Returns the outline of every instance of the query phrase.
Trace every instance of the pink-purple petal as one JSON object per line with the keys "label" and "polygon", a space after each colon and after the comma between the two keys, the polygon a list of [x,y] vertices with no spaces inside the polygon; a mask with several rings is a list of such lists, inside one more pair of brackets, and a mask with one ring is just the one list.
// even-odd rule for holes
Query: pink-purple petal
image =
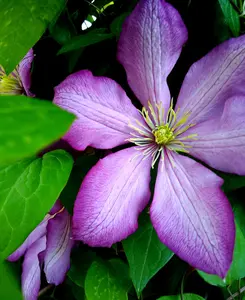
{"label": "pink-purple petal", "polygon": [[118,53],[118,59],[125,68],[129,85],[137,97],[141,102],[143,106],[148,106],[148,101],[157,103],[162,102],[164,108],[167,112],[170,101],[170,94],[166,80],[177,60],[180,54],[183,45],[187,39],[187,30],[178,12],[169,4],[163,0],[141,0],[124,24],[119,42]]}
{"label": "pink-purple petal", "polygon": [[63,108],[75,114],[77,118],[64,138],[74,148],[78,150],[83,150],[88,146],[103,149],[109,149],[119,145],[124,144],[129,137],[130,128],[128,126],[129,120],[134,118],[141,119],[140,115],[123,90],[116,82],[108,78],[102,77],[94,77],[90,71],[81,71],[67,77],[60,85],[55,88],[55,92],[54,103]]}
{"label": "pink-purple petal", "polygon": [[150,211],[151,219],[161,241],[182,259],[186,261],[191,265],[196,268],[211,274],[216,274],[223,278],[226,274],[231,264],[233,253],[235,233],[235,229],[233,215],[231,207],[226,197],[220,188],[222,184],[223,180],[206,168],[193,160],[175,153],[166,153],[164,162],[160,161],[153,200]]}
{"label": "pink-purple petal", "polygon": [[8,257],[8,261],[9,261],[13,262],[18,260],[19,258],[25,254],[25,253],[32,245],[34,243],[39,239],[45,235],[46,235],[46,230],[48,222],[50,215],[47,215],[43,221],[32,231],[20,247]]}
{"label": "pink-purple petal", "polygon": [[34,94],[30,92],[31,84],[31,68],[34,57],[33,49],[30,49],[29,51],[19,64],[18,68],[18,72],[24,89],[27,96],[29,96],[34,97]]}
{"label": "pink-purple petal", "polygon": [[92,246],[100,246],[109,247],[114,243],[124,239],[135,231],[138,225],[138,215],[146,206],[150,198],[150,193],[149,186],[150,178],[151,158],[144,159],[144,155],[133,148],[129,148],[109,155],[101,160],[89,171],[82,184],[75,203],[73,221],[73,235],[75,239],[80,240]]}
{"label": "pink-purple petal", "polygon": [[54,218],[49,220],[47,228],[47,245],[45,254],[44,259],[44,271],[46,275],[47,282],[52,284],[59,285],[64,281],[66,273],[70,267],[70,255],[73,244],[71,232],[71,219],[68,212],[64,209],[63,211],[57,214]]}
{"label": "pink-purple petal", "polygon": [[36,241],[28,250],[25,255],[25,256],[22,267],[23,268],[22,273],[22,292],[25,300],[35,300],[38,298],[39,288],[40,290],[41,276],[40,264],[39,255],[45,250],[46,246],[46,237],[44,236]]}
{"label": "pink-purple petal", "polygon": [[185,78],[175,107],[180,108],[179,115],[180,116],[189,111],[191,114],[188,120],[189,123],[199,123],[208,119],[220,116],[222,114],[225,102],[228,98],[241,95],[245,96],[245,78],[244,74],[245,64],[245,35],[229,40],[216,47],[209,53],[201,59],[192,65]]}
{"label": "pink-purple petal", "polygon": [[60,200],[57,200],[51,209],[49,213],[51,215],[53,215],[57,213],[64,208],[63,207],[63,206]]}
{"label": "pink-purple petal", "polygon": [[197,134],[196,140],[189,140],[186,144],[190,145],[189,151],[191,155],[201,160],[213,168],[226,172],[235,173],[241,175],[245,175],[245,97],[234,97],[227,100],[224,107],[221,117],[213,118],[195,126],[186,132],[186,134]]}

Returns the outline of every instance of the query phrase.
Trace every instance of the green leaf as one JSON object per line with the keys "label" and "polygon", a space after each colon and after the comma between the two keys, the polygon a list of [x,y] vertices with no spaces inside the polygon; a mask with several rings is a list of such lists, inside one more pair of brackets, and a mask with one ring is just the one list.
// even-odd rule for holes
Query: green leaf
{"label": "green leaf", "polygon": [[204,298],[198,295],[194,294],[183,294],[181,297],[181,295],[165,296],[158,298],[158,300],[204,300]]}
{"label": "green leaf", "polygon": [[80,48],[85,47],[110,39],[114,37],[114,34],[110,33],[106,33],[106,29],[100,28],[102,29],[96,29],[92,30],[88,33],[86,33],[82,35],[77,36],[73,38],[65,44],[62,47],[57,54],[59,55],[60,54],[75,50]]}
{"label": "green leaf", "polygon": [[222,187],[223,190],[227,193],[240,188],[245,187],[245,176],[240,176],[233,174],[229,174],[218,172],[218,175],[224,179],[224,183]]}
{"label": "green leaf", "polygon": [[73,51],[71,51],[67,53],[68,67],[68,72],[71,73],[72,73],[84,51],[85,48],[81,48]]}
{"label": "green leaf", "polygon": [[245,237],[245,217],[244,219],[245,214],[245,210],[244,201],[241,201],[241,197],[237,198],[233,197],[232,199],[229,194],[229,200],[231,201],[233,210],[235,217],[235,219],[244,237]]}
{"label": "green leaf", "polygon": [[161,243],[148,217],[141,215],[139,222],[139,227],[137,231],[132,235],[123,241],[123,247],[129,263],[131,277],[138,296],[152,277],[169,261],[173,254],[166,246]]}
{"label": "green leaf", "polygon": [[128,300],[127,294],[127,290],[125,288],[117,278],[113,271],[109,265],[100,261],[95,261],[91,266],[88,271],[85,281],[85,293],[88,300]]}
{"label": "green leaf", "polygon": [[114,19],[110,26],[110,28],[111,32],[116,36],[119,37],[122,30],[122,26],[125,19],[129,14],[130,13],[125,13],[121,15]]}
{"label": "green leaf", "polygon": [[213,275],[207,274],[201,271],[197,271],[205,281],[212,285],[221,286],[226,286],[232,284],[232,282],[244,277],[245,277],[245,251],[244,253],[245,245],[245,238],[238,224],[236,224],[236,238],[234,251],[232,264],[230,269],[227,274],[227,275],[224,281],[219,277],[215,275]]}
{"label": "green leaf", "polygon": [[213,32],[215,44],[217,44],[217,45],[223,42],[228,39],[233,37],[233,35],[228,24],[227,23],[225,19],[225,17],[220,6],[219,2],[217,0],[214,5],[214,9],[213,28]]}
{"label": "green leaf", "polygon": [[69,41],[72,37],[74,33],[73,30],[73,28],[68,24],[70,23],[66,22],[62,19],[63,20],[60,20],[54,24],[52,24],[49,28],[50,33],[54,40],[55,39],[59,44],[63,45]]}
{"label": "green leaf", "polygon": [[23,299],[21,291],[21,289],[18,278],[16,278],[15,274],[14,274],[12,266],[8,263],[4,261],[1,261],[0,264],[0,299],[6,299],[21,300]]}
{"label": "green leaf", "polygon": [[8,73],[12,71],[23,57],[25,56],[28,51],[40,38],[48,26],[59,14],[64,6],[65,0],[39,0],[41,1],[33,0],[3,0],[0,3],[0,18],[1,22],[0,31],[0,63]]}
{"label": "green leaf", "polygon": [[[240,30],[240,20],[238,12],[236,11],[230,2],[230,0],[218,0],[220,5],[226,21],[230,28],[234,36],[239,36]],[[237,4],[235,0],[234,3]]]}
{"label": "green leaf", "polygon": [[71,257],[71,267],[67,274],[71,281],[75,283],[76,285],[81,287],[84,288],[86,274],[93,261],[96,259],[96,254],[90,250],[88,251],[77,249],[77,251],[74,251]]}
{"label": "green leaf", "polygon": [[235,281],[228,287],[223,287],[222,290],[224,298],[224,299],[229,300],[241,300],[244,298],[238,298],[239,294],[241,294],[241,297],[244,292],[245,292],[244,288],[245,284],[245,278],[241,279],[237,280],[239,281]]}
{"label": "green leaf", "polygon": [[108,261],[110,264],[112,268],[117,279],[125,289],[126,290],[128,291],[131,287],[132,286],[132,282],[130,276],[129,269],[128,265],[123,262],[122,260],[118,259],[112,259]]}
{"label": "green leaf", "polygon": [[42,158],[32,159],[26,159],[5,167],[0,168],[0,222],[1,226],[0,245],[0,257],[5,258],[15,250],[24,240],[31,231],[39,224],[58,198],[62,190],[67,182],[72,168],[73,160],[69,154],[62,150],[56,150],[45,154]]}
{"label": "green leaf", "polygon": [[48,101],[43,101],[22,96],[0,96],[0,164],[7,163],[11,163],[17,160],[33,155],[64,135],[72,123],[75,117],[71,114],[65,111]]}
{"label": "green leaf", "polygon": [[72,292],[74,296],[77,300],[84,300],[86,299],[85,292],[83,288],[74,284],[73,284],[71,288],[72,288]]}

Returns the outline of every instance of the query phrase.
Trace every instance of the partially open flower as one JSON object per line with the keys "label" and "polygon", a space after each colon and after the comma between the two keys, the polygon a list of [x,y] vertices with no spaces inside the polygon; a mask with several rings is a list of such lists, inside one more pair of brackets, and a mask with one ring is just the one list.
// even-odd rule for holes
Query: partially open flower
{"label": "partially open flower", "polygon": [[31,82],[31,66],[34,56],[33,51],[31,48],[28,53],[26,55],[14,70],[14,71],[7,75],[3,67],[0,64],[0,96],[1,94],[10,95],[16,95],[25,94],[28,96],[35,96],[30,92]]}
{"label": "partially open flower", "polygon": [[44,264],[44,271],[46,276],[47,282],[56,285],[58,285],[62,283],[70,266],[70,253],[73,245],[73,241],[71,238],[71,217],[59,201],[57,201],[49,214],[46,215],[44,219],[30,234],[21,246],[13,253],[8,258],[9,261],[17,261],[20,257],[24,255],[22,275],[22,290],[25,300],[33,300],[37,299],[41,281],[41,268]]}

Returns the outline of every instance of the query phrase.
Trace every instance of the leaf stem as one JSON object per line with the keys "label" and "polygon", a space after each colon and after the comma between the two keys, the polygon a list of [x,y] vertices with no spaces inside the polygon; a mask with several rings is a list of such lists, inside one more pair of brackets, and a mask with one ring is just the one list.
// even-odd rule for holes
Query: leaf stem
{"label": "leaf stem", "polygon": [[227,300],[232,300],[236,297],[240,295],[241,293],[245,292],[245,286],[243,287],[237,292],[231,295],[231,296],[226,299]]}
{"label": "leaf stem", "polygon": [[38,297],[41,297],[42,296],[53,287],[55,286],[52,284],[50,284],[48,285],[42,289],[40,291],[38,295]]}

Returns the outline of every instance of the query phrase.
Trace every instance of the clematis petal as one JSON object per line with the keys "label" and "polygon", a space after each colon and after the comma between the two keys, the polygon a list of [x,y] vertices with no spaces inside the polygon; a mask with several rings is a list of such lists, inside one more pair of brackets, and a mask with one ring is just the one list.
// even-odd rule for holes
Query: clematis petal
{"label": "clematis petal", "polygon": [[180,54],[183,45],[187,39],[187,30],[178,12],[169,4],[163,0],[141,0],[124,24],[119,42],[118,55],[119,60],[126,70],[128,82],[131,88],[137,97],[141,102],[143,106],[148,107],[148,101],[157,103],[161,102],[167,112],[170,101],[170,95],[166,80],[177,60]]}
{"label": "clematis petal", "polygon": [[81,71],[67,77],[60,85],[55,88],[55,92],[54,103],[63,108],[75,114],[77,118],[64,138],[77,150],[83,150],[88,146],[103,149],[109,149],[127,142],[124,141],[129,138],[129,134],[130,130],[128,126],[129,119],[138,118],[142,118],[123,90],[118,84],[109,78],[101,77],[94,77],[90,71]]}
{"label": "clematis petal", "polygon": [[46,275],[47,281],[49,283],[57,285],[62,283],[68,270],[70,266],[70,255],[73,244],[73,241],[71,235],[71,219],[68,212],[64,209],[63,211],[57,214],[54,218],[49,220],[47,228],[47,246],[44,258],[44,271]]}
{"label": "clematis petal", "polygon": [[18,260],[19,258],[25,254],[25,253],[32,245],[34,243],[39,239],[45,235],[49,217],[51,216],[47,215],[44,219],[29,235],[21,246],[14,252],[8,257],[8,261],[9,261],[13,262]]}
{"label": "clematis petal", "polygon": [[50,215],[54,215],[59,212],[59,211],[63,209],[63,206],[60,200],[57,200],[51,209],[49,213]]}
{"label": "clematis petal", "polygon": [[160,162],[155,188],[153,200],[150,211],[151,219],[161,241],[182,259],[186,261],[194,267],[211,274],[216,274],[223,278],[226,274],[231,264],[234,246],[235,230],[233,215],[230,205],[226,197],[219,187],[223,184],[223,180],[206,168],[193,160],[187,157],[174,153],[166,153],[164,162]]}
{"label": "clematis petal", "polygon": [[190,123],[198,123],[222,114],[225,101],[232,96],[241,95],[245,95],[245,78],[244,74],[245,62],[245,35],[229,40],[216,47],[209,53],[197,62],[192,65],[185,78],[175,107],[180,108],[179,115],[180,116],[189,111],[191,112],[188,121]]}
{"label": "clematis petal", "polygon": [[149,187],[150,177],[151,159],[147,158],[145,160],[142,154],[133,148],[128,148],[107,156],[101,160],[89,171],[82,184],[75,203],[73,221],[73,235],[75,239],[80,240],[92,246],[100,246],[109,247],[114,243],[119,241],[125,238],[134,232],[137,228],[137,219],[139,214],[146,206],[150,198],[150,192]]}
{"label": "clematis petal", "polygon": [[197,134],[196,139],[185,143],[192,147],[189,149],[189,153],[195,157],[205,162],[213,168],[226,172],[235,173],[241,175],[245,175],[245,96],[241,97],[232,97],[226,101],[221,117],[208,120],[189,129],[186,134]]}
{"label": "clematis petal", "polygon": [[38,240],[30,247],[26,253],[23,263],[22,280],[22,289],[23,295],[25,300],[37,300],[39,291],[40,287],[41,279],[41,274],[39,256],[45,249],[46,247],[46,237],[44,236]]}
{"label": "clematis petal", "polygon": [[30,49],[29,51],[19,64],[18,68],[18,72],[24,89],[28,97],[29,96],[34,97],[34,93],[33,95],[30,91],[31,83],[31,68],[34,57],[33,49]]}

